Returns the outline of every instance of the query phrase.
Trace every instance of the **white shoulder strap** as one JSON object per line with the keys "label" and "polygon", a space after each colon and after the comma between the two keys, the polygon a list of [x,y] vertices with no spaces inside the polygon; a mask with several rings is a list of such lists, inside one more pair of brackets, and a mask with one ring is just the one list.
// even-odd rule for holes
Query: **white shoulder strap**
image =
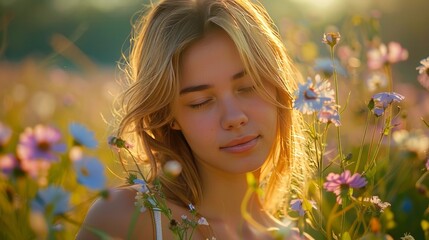
{"label": "white shoulder strap", "polygon": [[156,234],[156,240],[161,240],[163,239],[162,234],[162,228],[161,217],[161,213],[158,209],[154,209],[154,211],[153,211]]}

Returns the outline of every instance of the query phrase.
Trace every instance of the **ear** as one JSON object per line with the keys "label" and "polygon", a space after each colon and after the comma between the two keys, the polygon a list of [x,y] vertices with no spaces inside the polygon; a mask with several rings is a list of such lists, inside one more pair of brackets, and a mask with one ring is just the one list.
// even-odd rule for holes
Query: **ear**
{"label": "ear", "polygon": [[179,124],[178,124],[176,120],[173,120],[170,124],[170,128],[174,130],[181,130],[181,128]]}

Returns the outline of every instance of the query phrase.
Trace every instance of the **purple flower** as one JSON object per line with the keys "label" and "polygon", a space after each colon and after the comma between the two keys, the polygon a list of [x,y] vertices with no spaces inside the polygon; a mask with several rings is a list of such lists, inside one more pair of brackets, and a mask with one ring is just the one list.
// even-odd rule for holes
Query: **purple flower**
{"label": "purple flower", "polygon": [[315,75],[315,82],[312,81],[311,78],[308,78],[307,82],[299,85],[299,88],[296,93],[296,98],[294,102],[294,108],[300,111],[305,114],[311,114],[316,111],[320,111],[324,105],[329,103],[334,100],[334,91],[330,87],[330,83],[327,81],[322,81],[319,75]]}
{"label": "purple flower", "polygon": [[207,220],[205,219],[207,218],[202,217],[200,218],[199,218],[197,222],[199,226],[200,225],[207,225],[208,227],[209,224]]}
{"label": "purple flower", "polygon": [[363,177],[358,173],[351,175],[351,171],[347,170],[340,174],[330,173],[329,173],[327,177],[327,181],[323,184],[324,187],[327,191],[335,193],[337,197],[337,202],[341,205],[341,201],[342,193],[348,193],[349,188],[361,188],[365,186],[366,186],[367,182],[365,178]]}
{"label": "purple flower", "polygon": [[429,90],[429,57],[427,58],[422,60],[419,62],[423,65],[416,68],[419,72],[418,80],[421,85],[426,89]]}
{"label": "purple flower", "polygon": [[4,147],[10,139],[10,138],[12,134],[12,130],[1,122],[0,123],[0,149],[3,145]]}
{"label": "purple flower", "polygon": [[[303,216],[305,215],[305,211],[307,211],[309,210],[304,208],[306,207],[303,207],[303,202],[305,202],[301,199],[293,199],[292,201],[291,199],[290,205],[291,209],[298,212],[299,216]],[[312,201],[308,201],[308,203],[310,203],[312,208],[317,209],[316,204],[316,202]]]}
{"label": "purple flower", "polygon": [[328,104],[322,107],[322,108],[318,113],[318,119],[320,122],[327,123],[332,123],[337,127],[341,125],[340,118],[338,111],[334,105],[332,104]]}
{"label": "purple flower", "polygon": [[98,144],[94,137],[94,133],[90,131],[84,126],[80,124],[76,123],[72,123],[69,127],[71,133],[74,139],[75,144],[85,146],[89,148],[96,148]]}
{"label": "purple flower", "polygon": [[81,184],[91,189],[95,190],[99,190],[105,187],[106,178],[104,174],[104,166],[99,160],[95,158],[84,157],[79,160],[73,162],[75,170],[77,173],[77,181]]}
{"label": "purple flower", "polygon": [[369,51],[368,51],[367,55],[368,61],[368,67],[373,70],[381,69],[384,65],[391,64],[406,60],[408,57],[408,51],[402,47],[399,43],[395,42],[390,42],[386,48],[386,44],[381,44],[378,48],[374,48]]}
{"label": "purple flower", "polygon": [[35,211],[44,212],[48,209],[52,211],[52,214],[56,215],[66,213],[69,209],[69,204],[70,194],[61,188],[53,186],[50,186],[45,189],[41,190],[37,193],[35,198],[31,202],[31,208]]}
{"label": "purple flower", "polygon": [[373,96],[369,104],[369,107],[372,112],[378,117],[382,116],[387,107],[394,102],[399,102],[403,100],[404,96],[394,92],[383,92],[373,95]]}
{"label": "purple flower", "polygon": [[60,132],[56,129],[52,127],[42,125],[38,125],[34,128],[28,128],[20,135],[20,139],[17,148],[17,155],[21,162],[21,168],[28,173],[33,176],[37,175],[40,170],[48,168],[53,161],[58,161],[58,156],[55,154],[59,152],[64,152],[66,149],[66,144],[60,143],[61,137]]}

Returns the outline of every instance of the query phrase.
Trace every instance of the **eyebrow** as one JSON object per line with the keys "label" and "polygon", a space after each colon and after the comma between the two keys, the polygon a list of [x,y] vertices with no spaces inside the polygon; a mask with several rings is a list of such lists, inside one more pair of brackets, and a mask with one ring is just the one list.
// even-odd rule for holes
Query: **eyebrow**
{"label": "eyebrow", "polygon": [[[180,90],[179,94],[181,95],[193,92],[202,91],[208,89],[212,87],[212,85],[204,84],[200,85],[197,85],[184,88]],[[237,73],[232,76],[232,80],[236,80],[241,78],[246,75],[246,72],[243,70],[241,70],[241,71]]]}

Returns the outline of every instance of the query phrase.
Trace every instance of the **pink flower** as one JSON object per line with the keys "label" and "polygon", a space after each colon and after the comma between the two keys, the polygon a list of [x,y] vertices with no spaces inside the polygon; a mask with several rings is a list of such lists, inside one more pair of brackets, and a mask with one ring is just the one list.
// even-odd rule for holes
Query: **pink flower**
{"label": "pink flower", "polygon": [[426,168],[429,172],[429,159],[428,157],[426,164]]}
{"label": "pink flower", "polygon": [[427,58],[422,60],[419,62],[423,65],[416,68],[419,72],[418,80],[421,85],[426,89],[429,90],[429,57]]}
{"label": "pink flower", "polygon": [[4,155],[0,155],[0,177],[3,173],[5,176],[9,176],[13,171],[18,164],[17,159],[11,154],[6,154]]}
{"label": "pink flower", "polygon": [[369,51],[368,51],[367,55],[368,61],[368,67],[373,70],[381,69],[384,65],[397,63],[398,62],[406,60],[408,57],[408,51],[402,47],[399,43],[395,42],[390,42],[387,47],[383,44],[381,44],[378,48],[374,48]]}
{"label": "pink flower", "polygon": [[61,136],[60,132],[56,129],[52,127],[42,125],[38,125],[34,128],[28,128],[20,135],[20,139],[17,148],[17,153],[18,157],[21,161],[21,168],[25,171],[29,173],[33,176],[37,175],[38,171],[43,169],[45,170],[49,167],[51,163],[58,160],[56,153],[60,152],[64,152],[66,148],[65,144],[61,143],[60,144]]}
{"label": "pink flower", "polygon": [[328,175],[326,179],[327,179],[323,186],[327,191],[335,193],[337,197],[337,202],[341,205],[341,201],[342,193],[346,192],[347,194],[349,188],[361,188],[365,186],[366,186],[367,182],[365,178],[363,177],[358,173],[351,175],[351,171],[347,170],[346,171],[340,174],[330,173]]}
{"label": "pink flower", "polygon": [[332,123],[337,127],[341,125],[340,118],[337,108],[332,104],[328,104],[324,106],[323,106],[321,110],[318,113],[318,119],[320,122],[327,123]]}

